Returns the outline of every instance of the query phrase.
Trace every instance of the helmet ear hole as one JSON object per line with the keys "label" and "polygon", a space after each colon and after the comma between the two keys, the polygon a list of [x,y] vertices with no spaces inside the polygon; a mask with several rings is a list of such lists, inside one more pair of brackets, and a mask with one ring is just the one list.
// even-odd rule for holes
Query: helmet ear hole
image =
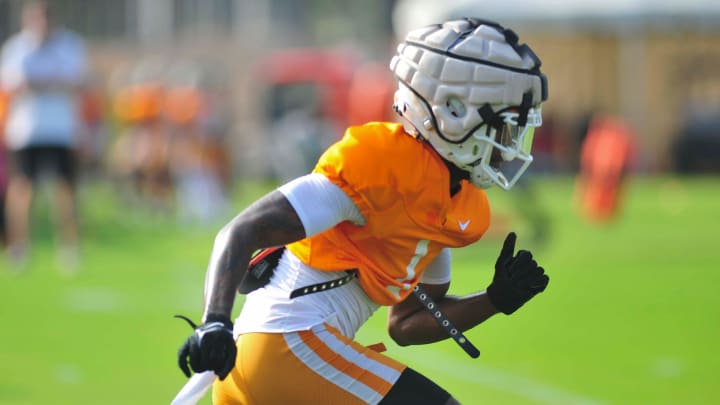
{"label": "helmet ear hole", "polygon": [[455,97],[449,97],[446,101],[445,105],[448,111],[453,117],[457,118],[461,118],[465,116],[467,112],[465,105],[459,98]]}

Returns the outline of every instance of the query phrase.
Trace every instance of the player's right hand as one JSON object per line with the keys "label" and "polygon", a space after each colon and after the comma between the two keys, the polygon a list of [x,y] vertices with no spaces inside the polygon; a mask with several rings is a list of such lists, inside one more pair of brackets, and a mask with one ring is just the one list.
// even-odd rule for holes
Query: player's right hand
{"label": "player's right hand", "polygon": [[495,265],[495,272],[492,283],[487,289],[487,293],[490,300],[499,311],[510,315],[537,294],[545,290],[549,282],[549,278],[533,258],[532,253],[526,250],[520,250],[514,255],[516,236],[512,231],[507,236]]}
{"label": "player's right hand", "polygon": [[185,316],[175,316],[186,320],[196,331],[187,339],[178,352],[178,365],[187,377],[191,377],[190,366],[194,372],[213,371],[222,380],[229,374],[235,364],[237,351],[233,335],[233,325],[228,317],[221,315],[209,314],[204,324],[197,326]]}

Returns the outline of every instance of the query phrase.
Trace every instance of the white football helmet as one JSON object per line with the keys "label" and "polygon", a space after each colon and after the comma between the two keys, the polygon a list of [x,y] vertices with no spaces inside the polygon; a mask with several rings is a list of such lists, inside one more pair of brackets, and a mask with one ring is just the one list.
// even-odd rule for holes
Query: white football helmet
{"label": "white football helmet", "polygon": [[[547,99],[547,78],[540,71],[540,60],[527,45],[518,43],[518,37],[514,32],[494,22],[468,18],[430,26],[411,31],[399,46],[389,66],[398,80],[398,88],[395,94],[394,109],[403,119],[407,131],[426,140],[445,159],[470,174],[471,182],[482,189],[496,184],[507,191],[514,185],[532,161],[531,149],[534,130],[542,124],[540,104]],[[512,160],[519,164],[509,164]]]}

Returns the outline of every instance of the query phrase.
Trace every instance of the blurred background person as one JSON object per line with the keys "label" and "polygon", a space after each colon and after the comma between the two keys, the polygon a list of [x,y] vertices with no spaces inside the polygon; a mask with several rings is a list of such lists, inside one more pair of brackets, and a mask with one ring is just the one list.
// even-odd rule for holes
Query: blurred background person
{"label": "blurred background person", "polygon": [[113,111],[120,124],[114,140],[110,145],[109,158],[109,167],[125,203],[132,204],[132,208],[148,210],[154,215],[166,216],[172,208],[173,185],[170,170],[170,135],[163,114],[163,107],[166,94],[164,83],[164,74],[165,64],[153,59],[148,59],[133,65],[127,74],[121,74],[119,88],[112,97]]}
{"label": "blurred background person", "polygon": [[634,147],[634,134],[625,120],[619,117],[597,113],[590,122],[587,134],[582,144],[580,162],[580,170],[576,182],[575,197],[581,214],[587,221],[597,223],[607,223],[617,218],[621,211],[623,193],[631,166]]}
{"label": "blurred background person", "polygon": [[164,125],[169,134],[170,143],[169,164],[176,201],[178,219],[184,224],[215,224],[224,219],[230,212],[229,192],[231,184],[231,172],[227,138],[229,127],[229,119],[223,108],[225,101],[218,90],[217,78],[210,71],[194,64],[185,62],[176,64],[166,77],[166,88],[163,106]]}
{"label": "blurred background person", "polygon": [[21,31],[9,38],[3,47],[1,66],[1,83],[10,98],[5,128],[5,142],[10,154],[11,166],[7,193],[6,214],[8,225],[8,259],[17,269],[24,264],[28,256],[31,203],[39,182],[47,173],[56,178],[54,208],[59,241],[58,258],[62,269],[75,270],[78,264],[78,227],[76,215],[76,149],[78,145],[81,122],[77,108],[78,96],[87,71],[84,43],[77,35],[55,24],[49,1],[32,1],[23,5]]}
{"label": "blurred background person", "polygon": [[5,204],[8,178],[7,171],[7,153],[6,148],[2,140],[4,137],[4,129],[6,120],[9,101],[8,94],[0,87],[0,242],[4,248],[7,242],[7,238],[5,208]]}
{"label": "blurred background person", "polygon": [[145,60],[114,72],[114,88],[111,92],[113,114],[117,122],[116,133],[108,148],[108,170],[120,197],[143,219],[143,212],[148,212],[159,219],[176,215],[182,224],[213,224],[229,213],[229,195],[232,183],[232,157],[228,138],[232,127],[228,104],[229,94],[223,88],[224,74],[214,65],[179,58],[165,61]]}

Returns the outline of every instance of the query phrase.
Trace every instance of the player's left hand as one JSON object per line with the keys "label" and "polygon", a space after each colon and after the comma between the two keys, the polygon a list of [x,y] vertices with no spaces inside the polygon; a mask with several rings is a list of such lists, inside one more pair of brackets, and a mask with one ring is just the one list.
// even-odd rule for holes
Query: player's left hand
{"label": "player's left hand", "polygon": [[492,283],[487,287],[487,294],[494,306],[500,311],[508,315],[513,313],[536,295],[544,291],[549,283],[549,278],[542,267],[534,260],[531,252],[526,250],[520,250],[514,255],[516,236],[512,231],[506,238],[495,266],[495,272]]}
{"label": "player's left hand", "polygon": [[190,366],[194,372],[213,371],[222,380],[229,374],[235,364],[237,351],[233,335],[233,325],[229,318],[223,315],[209,314],[204,324],[197,326],[185,316],[175,316],[186,320],[196,330],[181,347],[178,353],[178,365],[187,377],[191,377]]}

